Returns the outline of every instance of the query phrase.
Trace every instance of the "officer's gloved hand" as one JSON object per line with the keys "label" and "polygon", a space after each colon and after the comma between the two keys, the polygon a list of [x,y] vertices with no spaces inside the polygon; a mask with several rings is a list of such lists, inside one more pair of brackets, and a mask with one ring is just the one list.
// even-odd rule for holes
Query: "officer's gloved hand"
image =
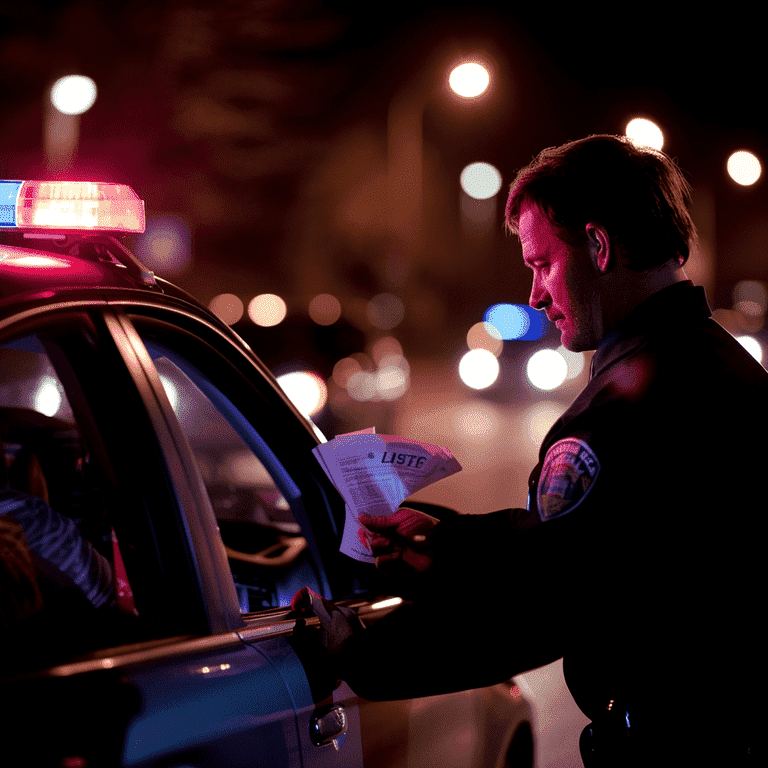
{"label": "officer's gloved hand", "polygon": [[[352,609],[337,605],[325,599],[307,587],[302,587],[293,597],[291,603],[291,616],[297,619],[296,627],[289,641],[301,659],[305,668],[315,702],[319,702],[328,697],[340,682],[337,670],[337,660],[345,641],[354,633],[363,629],[363,624]],[[313,626],[308,626],[305,619],[315,616],[319,621],[319,632]]]}
{"label": "officer's gloved hand", "polygon": [[334,656],[339,653],[346,639],[354,632],[364,628],[362,623],[353,609],[337,605],[319,595],[307,587],[302,587],[293,597],[291,603],[292,612],[298,617],[316,616],[320,623],[320,638],[323,645],[329,655]]}
{"label": "officer's gloved hand", "polygon": [[372,516],[361,514],[358,519],[362,525],[361,538],[374,555],[377,568],[386,574],[401,578],[426,572],[432,565],[434,558],[432,538],[439,519],[424,512],[406,507],[402,507],[391,516]]}

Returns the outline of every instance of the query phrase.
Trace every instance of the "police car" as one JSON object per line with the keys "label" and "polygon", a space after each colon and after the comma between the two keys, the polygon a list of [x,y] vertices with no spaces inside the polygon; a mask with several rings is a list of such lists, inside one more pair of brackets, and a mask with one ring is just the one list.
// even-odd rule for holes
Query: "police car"
{"label": "police car", "polygon": [[[295,651],[290,599],[302,585],[354,609],[365,624],[374,622],[397,604],[374,568],[338,554],[344,504],[311,453],[323,436],[293,406],[261,361],[231,329],[189,295],[146,269],[125,244],[145,227],[144,203],[129,186],[112,183],[0,181],[0,435],[5,462],[0,462],[0,635],[3,650],[0,674],[6,714],[1,720],[0,763],[67,766],[265,766],[491,766],[532,764],[531,711],[514,682],[449,696],[381,703],[362,701],[344,684],[315,701],[309,681],[318,670],[306,669]],[[446,618],[445,633],[462,615]]]}

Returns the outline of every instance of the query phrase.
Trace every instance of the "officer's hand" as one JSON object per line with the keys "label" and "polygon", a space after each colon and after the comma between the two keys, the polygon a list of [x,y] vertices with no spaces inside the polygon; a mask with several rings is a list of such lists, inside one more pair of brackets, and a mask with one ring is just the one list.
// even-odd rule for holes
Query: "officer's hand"
{"label": "officer's hand", "polygon": [[361,530],[361,536],[375,557],[376,566],[383,572],[395,576],[405,576],[408,572],[422,573],[429,569],[434,559],[432,544],[433,532],[440,520],[422,512],[402,506],[397,512],[390,516],[372,516],[361,514],[358,519],[365,528]]}
{"label": "officer's hand", "polygon": [[[335,605],[307,587],[302,587],[292,598],[290,616],[297,619],[293,632],[287,640],[302,661],[312,693],[313,699],[316,703],[326,700],[340,683],[340,674],[338,668],[338,659],[345,642],[355,632],[364,628],[353,609]],[[319,630],[307,624],[306,618],[316,617],[319,621]]]}
{"label": "officer's hand", "polygon": [[291,601],[292,614],[298,618],[303,617],[316,616],[319,620],[321,641],[329,654],[334,655],[339,652],[347,638],[354,632],[364,627],[353,609],[336,605],[305,586],[295,593]]}

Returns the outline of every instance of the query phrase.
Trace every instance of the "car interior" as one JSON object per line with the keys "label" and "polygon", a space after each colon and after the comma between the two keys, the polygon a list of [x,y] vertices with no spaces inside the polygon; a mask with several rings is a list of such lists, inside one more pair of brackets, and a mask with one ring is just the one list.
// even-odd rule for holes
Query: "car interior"
{"label": "car interior", "polygon": [[183,358],[153,343],[147,343],[148,348],[197,463],[216,517],[231,569],[242,613],[247,614],[271,608],[287,607],[293,595],[302,585],[318,585],[317,572],[304,536],[292,510],[291,500],[299,495],[279,460],[229,400]]}

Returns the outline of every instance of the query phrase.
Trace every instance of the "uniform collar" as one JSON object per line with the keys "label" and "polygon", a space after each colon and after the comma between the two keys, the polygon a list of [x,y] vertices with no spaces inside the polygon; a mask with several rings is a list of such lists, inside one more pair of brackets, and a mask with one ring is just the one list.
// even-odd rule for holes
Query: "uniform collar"
{"label": "uniform collar", "polygon": [[683,322],[700,322],[712,315],[703,287],[694,285],[689,279],[661,289],[639,305],[621,322],[601,339],[593,356],[591,367],[590,379],[635,345],[639,337],[666,326]]}

